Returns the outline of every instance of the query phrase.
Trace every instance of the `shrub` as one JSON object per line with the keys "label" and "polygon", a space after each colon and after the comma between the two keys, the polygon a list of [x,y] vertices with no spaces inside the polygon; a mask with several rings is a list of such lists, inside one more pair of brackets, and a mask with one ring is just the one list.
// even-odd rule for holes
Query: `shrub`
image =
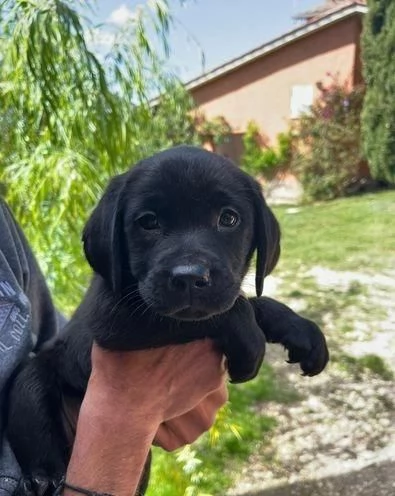
{"label": "shrub", "polygon": [[395,67],[394,53],[395,49],[395,3],[388,0],[370,0],[368,3],[369,9],[365,19],[362,40],[362,54],[365,80],[366,84],[366,96],[362,116],[362,134],[364,149],[374,178],[395,184],[395,79],[394,75]]}
{"label": "shrub", "polygon": [[333,77],[331,84],[326,87],[318,83],[320,94],[307,113],[302,116],[294,128],[293,137],[295,151],[292,160],[291,168],[300,180],[304,188],[306,199],[324,200],[346,195],[350,186],[360,176],[360,167],[362,162],[360,118],[364,94],[363,86],[349,90],[345,84],[341,84]]}
{"label": "shrub", "polygon": [[291,148],[292,144],[291,137],[288,133],[279,133],[276,147],[267,147],[263,148],[260,142],[261,139],[258,125],[253,121],[249,121],[246,132],[243,137],[244,150],[241,160],[241,167],[247,172],[252,175],[262,175],[267,178],[271,177],[276,170],[283,166],[287,165],[291,156]]}
{"label": "shrub", "polygon": [[213,146],[214,150],[216,146],[224,143],[229,135],[232,131],[232,128],[223,116],[217,116],[211,119],[207,119],[204,115],[198,114],[195,118],[195,128],[198,135],[201,143],[210,142]]}

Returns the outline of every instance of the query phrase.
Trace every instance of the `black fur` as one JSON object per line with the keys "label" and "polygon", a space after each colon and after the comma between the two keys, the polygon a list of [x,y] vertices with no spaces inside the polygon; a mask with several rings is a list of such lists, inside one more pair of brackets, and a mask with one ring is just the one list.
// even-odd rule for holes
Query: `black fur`
{"label": "black fur", "polygon": [[[85,254],[94,271],[93,279],[84,299],[62,334],[25,365],[15,379],[10,395],[8,422],[8,436],[25,476],[44,492],[48,479],[58,480],[65,472],[72,446],[60,418],[64,403],[82,401],[90,372],[90,352],[93,338],[104,348],[123,350],[147,348],[211,337],[226,355],[231,381],[242,382],[254,378],[258,372],[265,353],[265,341],[282,343],[289,351],[289,361],[300,362],[303,372],[308,375],[318,374],[327,364],[328,353],[323,335],[315,324],[297,315],[284,305],[268,298],[261,298],[264,278],[275,268],[280,252],[280,233],[278,223],[263,199],[258,183],[225,158],[193,147],[179,147],[158,154],[137,164],[128,172],[113,179],[88,221],[83,234]],[[256,251],[256,298],[248,299],[240,295],[240,286]]]}

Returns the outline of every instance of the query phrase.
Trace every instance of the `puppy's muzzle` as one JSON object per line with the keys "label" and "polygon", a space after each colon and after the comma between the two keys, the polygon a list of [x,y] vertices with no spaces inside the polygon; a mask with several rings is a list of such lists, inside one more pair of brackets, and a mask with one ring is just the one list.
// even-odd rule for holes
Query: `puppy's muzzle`
{"label": "puppy's muzzle", "polygon": [[197,289],[203,289],[209,287],[211,284],[211,278],[210,271],[206,266],[199,264],[179,265],[174,267],[170,272],[168,283],[171,290],[179,292],[180,294],[190,292]]}

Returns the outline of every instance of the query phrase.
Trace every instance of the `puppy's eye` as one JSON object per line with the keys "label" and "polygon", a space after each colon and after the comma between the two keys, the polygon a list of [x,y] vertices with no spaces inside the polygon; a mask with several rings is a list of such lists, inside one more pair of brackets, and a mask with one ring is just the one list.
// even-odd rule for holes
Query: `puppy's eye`
{"label": "puppy's eye", "polygon": [[147,212],[140,216],[137,220],[139,226],[145,230],[155,230],[160,228],[160,227],[156,214],[152,212]]}
{"label": "puppy's eye", "polygon": [[218,220],[218,226],[224,228],[231,228],[236,226],[239,222],[239,217],[238,213],[231,209],[226,208],[222,211]]}

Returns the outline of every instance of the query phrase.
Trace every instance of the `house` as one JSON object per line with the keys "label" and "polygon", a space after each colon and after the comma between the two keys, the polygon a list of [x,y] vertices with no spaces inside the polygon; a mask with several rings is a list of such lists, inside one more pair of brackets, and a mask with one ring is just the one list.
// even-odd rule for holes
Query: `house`
{"label": "house", "polygon": [[311,105],[318,94],[317,82],[325,84],[329,72],[352,87],[362,82],[360,54],[360,39],[363,17],[367,10],[366,2],[361,0],[328,0],[316,9],[297,16],[297,20],[303,22],[299,27],[269,42],[190,81],[186,85],[197,105],[199,111],[209,120],[221,115],[230,126],[232,131],[225,143],[215,149],[238,162],[242,153],[242,137],[249,121],[254,120],[258,125],[262,134],[262,142],[267,145],[275,143],[277,135],[289,128],[289,124]]}

